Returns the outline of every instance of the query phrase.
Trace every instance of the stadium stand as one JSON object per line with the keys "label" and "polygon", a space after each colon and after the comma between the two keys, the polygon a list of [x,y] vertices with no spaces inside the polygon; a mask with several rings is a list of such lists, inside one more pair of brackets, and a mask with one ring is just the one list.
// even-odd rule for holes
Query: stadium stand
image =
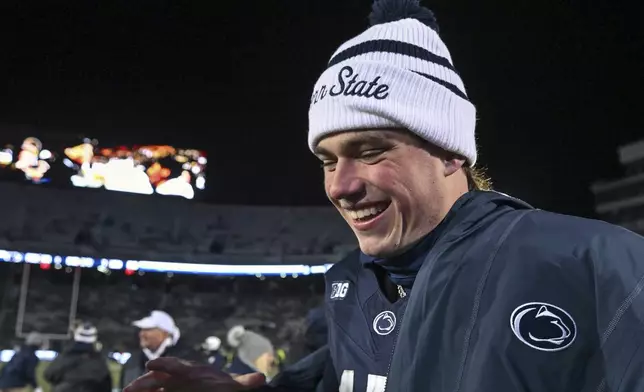
{"label": "stadium stand", "polygon": [[[144,196],[102,191],[47,188],[3,182],[0,187],[3,197],[0,207],[3,223],[0,233],[0,249],[22,252],[40,252],[52,255],[72,255],[88,257],[237,265],[321,265],[336,261],[355,246],[353,234],[333,209],[328,207],[296,208],[230,206],[216,206],[175,198]],[[263,332],[280,347],[286,348],[299,337],[308,310],[319,304],[324,287],[321,275],[270,277],[260,275],[243,277],[184,275],[123,270],[109,271],[82,267],[75,318],[94,323],[100,331],[100,339],[106,350],[122,352],[136,348],[136,330],[130,324],[153,309],[162,309],[173,315],[182,331],[182,338],[194,346],[213,334],[223,336],[230,326],[241,324]],[[64,334],[68,331],[73,277],[76,269],[62,265],[31,264],[22,330]],[[6,258],[0,264],[0,279],[4,288],[0,292],[0,349],[12,348],[17,342],[15,336],[24,264]],[[62,342],[52,341],[53,349]]]}
{"label": "stadium stand", "polygon": [[51,189],[13,184],[2,184],[3,201],[0,205],[0,212],[4,223],[0,233],[0,247],[6,249],[55,253],[80,254],[84,256],[129,258],[202,262],[224,259],[229,263],[324,263],[333,261],[355,247],[354,238],[348,227],[333,209],[328,207],[301,207],[293,208],[271,207],[221,206],[197,203],[174,198],[157,198],[103,191]]}

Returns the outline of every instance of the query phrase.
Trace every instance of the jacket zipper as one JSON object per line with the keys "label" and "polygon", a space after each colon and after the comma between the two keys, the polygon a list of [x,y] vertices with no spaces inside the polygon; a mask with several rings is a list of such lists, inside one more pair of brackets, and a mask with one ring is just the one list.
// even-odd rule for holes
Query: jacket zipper
{"label": "jacket zipper", "polygon": [[[406,308],[406,305],[404,310],[401,314],[400,318],[401,322],[396,325],[395,335],[392,347],[392,351],[389,359],[385,382],[384,388],[384,392],[387,392],[389,372],[390,372],[392,362],[399,335],[400,329]],[[398,292],[401,300],[403,300],[407,295],[401,285],[397,285]]]}
{"label": "jacket zipper", "polygon": [[[398,339],[403,318],[406,312],[408,303],[404,310],[401,314],[401,322],[396,327],[396,334],[394,340],[392,351],[389,361],[387,372],[387,377],[385,381],[385,385],[384,392],[387,392],[389,375],[394,354]],[[445,251],[448,247],[444,247],[432,255],[431,250],[425,259],[425,263],[429,262],[429,269],[433,269],[434,263]],[[399,286],[399,291],[403,287]],[[402,290],[405,295],[406,297],[406,293]],[[431,258],[428,256],[433,255]]]}

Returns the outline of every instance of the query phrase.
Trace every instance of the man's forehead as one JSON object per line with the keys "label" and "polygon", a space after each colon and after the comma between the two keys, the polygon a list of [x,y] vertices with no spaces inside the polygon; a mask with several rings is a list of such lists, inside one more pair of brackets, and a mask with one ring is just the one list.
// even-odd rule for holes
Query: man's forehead
{"label": "man's forehead", "polygon": [[141,328],[142,331],[149,332],[163,332],[163,330],[157,327],[151,327],[149,328]]}
{"label": "man's forehead", "polygon": [[396,130],[359,130],[355,131],[347,131],[331,135],[324,138],[319,142],[314,151],[321,154],[337,150],[354,148],[365,144],[382,142],[388,140],[393,140],[399,138],[401,132]]}

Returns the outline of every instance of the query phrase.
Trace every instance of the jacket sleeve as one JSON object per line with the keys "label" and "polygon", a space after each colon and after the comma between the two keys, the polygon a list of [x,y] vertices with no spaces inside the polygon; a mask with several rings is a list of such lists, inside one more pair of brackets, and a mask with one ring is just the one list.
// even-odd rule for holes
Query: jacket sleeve
{"label": "jacket sleeve", "polygon": [[30,358],[26,361],[25,372],[25,379],[28,385],[30,385],[34,388],[37,388],[36,369],[40,360],[34,356]]}
{"label": "jacket sleeve", "polygon": [[60,383],[63,377],[64,373],[69,366],[70,360],[65,353],[61,353],[49,364],[45,370],[43,375],[45,380],[50,383],[54,385]]}
{"label": "jacket sleeve", "polygon": [[595,240],[591,248],[591,256],[595,270],[596,300],[596,308],[599,340],[605,376],[603,382],[605,389],[611,391],[644,391],[644,378],[642,372],[644,363],[644,238],[629,231],[619,228],[609,235],[605,235]]}
{"label": "jacket sleeve", "polygon": [[101,381],[99,385],[98,390],[101,392],[111,392],[113,388],[112,375],[108,371],[108,373]]}
{"label": "jacket sleeve", "polygon": [[[334,390],[332,386],[333,382],[337,385],[337,381],[331,371],[333,368],[329,351],[328,346],[324,346],[301,360],[289,366],[276,376],[267,387],[260,389],[261,392],[313,392]],[[335,386],[335,391],[337,391],[337,386]]]}
{"label": "jacket sleeve", "polygon": [[136,379],[145,373],[145,370],[141,368],[139,364],[141,363],[140,353],[134,352],[130,358],[122,366],[120,374],[119,383],[120,388],[124,388]]}

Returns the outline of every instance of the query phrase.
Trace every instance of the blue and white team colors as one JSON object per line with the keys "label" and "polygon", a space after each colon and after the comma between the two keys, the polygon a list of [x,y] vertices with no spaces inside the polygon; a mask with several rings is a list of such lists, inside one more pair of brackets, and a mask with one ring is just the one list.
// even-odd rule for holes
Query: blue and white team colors
{"label": "blue and white team colors", "polygon": [[[375,263],[364,262],[365,256],[355,252],[328,270],[326,302],[329,331],[328,357],[333,369],[324,373],[324,391],[360,392],[471,392],[527,391],[532,392],[636,392],[644,390],[644,238],[621,228],[601,222],[550,213],[534,209],[521,201],[493,192],[469,192],[458,201],[438,228],[422,241],[420,247],[401,256],[409,263],[420,261],[422,265],[410,288],[389,282],[391,275]],[[390,285],[399,293],[390,301]]]}
{"label": "blue and white team colors", "polygon": [[353,254],[350,263],[341,263],[327,272],[327,281],[331,291],[327,301],[329,321],[329,333],[330,349],[335,371],[339,378],[339,392],[367,391],[380,392],[385,391],[386,379],[398,332],[399,322],[402,318],[407,302],[406,294],[391,303],[380,289],[375,273],[362,265],[357,254]]}

